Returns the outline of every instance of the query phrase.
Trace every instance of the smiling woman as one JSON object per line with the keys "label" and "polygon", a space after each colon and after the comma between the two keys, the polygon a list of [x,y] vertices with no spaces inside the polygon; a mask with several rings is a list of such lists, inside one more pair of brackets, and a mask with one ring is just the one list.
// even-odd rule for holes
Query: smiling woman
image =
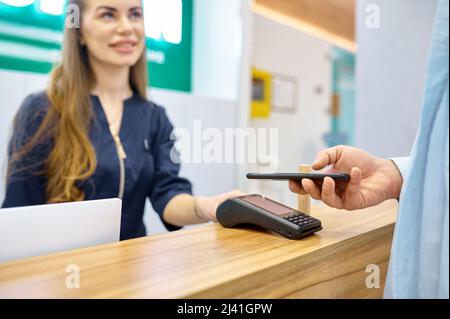
{"label": "smiling woman", "polygon": [[146,235],[143,217],[145,202],[148,197],[155,210],[169,229],[178,229],[178,226],[216,220],[216,208],[223,200],[243,193],[236,191],[212,197],[192,197],[190,182],[179,176],[180,165],[170,160],[170,153],[174,143],[170,138],[173,128],[163,108],[148,101],[146,96],[147,82],[147,72],[144,19],[141,0],[70,0],[68,4],[78,6],[81,14],[80,28],[65,28],[61,63],[52,71],[48,91],[27,97],[16,117],[13,136],[10,144],[7,187],[4,207],[22,206],[119,197],[123,200],[121,231],[121,240]]}

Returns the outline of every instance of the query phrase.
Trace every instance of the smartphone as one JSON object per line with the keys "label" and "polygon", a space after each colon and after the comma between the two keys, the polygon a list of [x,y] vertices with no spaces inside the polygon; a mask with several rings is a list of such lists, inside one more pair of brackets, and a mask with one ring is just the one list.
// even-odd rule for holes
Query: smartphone
{"label": "smartphone", "polygon": [[333,178],[337,182],[342,182],[347,183],[350,179],[350,175],[343,173],[280,173],[266,174],[252,173],[248,173],[247,176],[248,179],[257,179],[280,180],[296,180],[300,181],[303,179],[309,179],[317,183],[321,184],[324,178],[327,177]]}

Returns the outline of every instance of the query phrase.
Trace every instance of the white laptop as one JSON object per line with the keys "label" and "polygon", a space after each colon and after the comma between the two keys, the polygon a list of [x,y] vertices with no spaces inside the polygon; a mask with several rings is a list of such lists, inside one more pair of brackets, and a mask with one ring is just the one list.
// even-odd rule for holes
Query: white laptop
{"label": "white laptop", "polygon": [[119,198],[99,200],[23,207],[0,209],[0,262],[31,257],[80,248],[119,241],[120,235],[121,209],[122,202]]}

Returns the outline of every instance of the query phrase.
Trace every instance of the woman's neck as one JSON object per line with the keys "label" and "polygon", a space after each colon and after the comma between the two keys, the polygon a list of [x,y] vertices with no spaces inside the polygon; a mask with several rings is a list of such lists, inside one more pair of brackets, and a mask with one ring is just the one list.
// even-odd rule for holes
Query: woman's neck
{"label": "woman's neck", "polygon": [[129,83],[129,77],[130,67],[117,67],[103,64],[93,59],[91,59],[90,63],[96,79],[96,83],[92,91],[93,94],[98,96],[103,97],[110,99],[119,99],[124,100],[130,97],[133,93]]}

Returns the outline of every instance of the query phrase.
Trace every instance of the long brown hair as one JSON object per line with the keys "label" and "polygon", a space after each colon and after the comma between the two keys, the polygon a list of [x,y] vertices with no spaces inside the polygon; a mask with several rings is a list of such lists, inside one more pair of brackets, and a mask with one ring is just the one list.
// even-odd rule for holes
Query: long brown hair
{"label": "long brown hair", "polygon": [[[23,157],[46,138],[51,137],[53,142],[52,148],[49,155],[44,164],[44,173],[47,179],[46,189],[46,199],[48,203],[79,201],[83,200],[85,196],[82,190],[77,187],[77,182],[88,179],[95,171],[97,164],[95,150],[89,138],[89,131],[93,116],[90,95],[96,81],[95,77],[89,63],[87,48],[80,43],[80,29],[65,26],[61,63],[52,70],[48,87],[46,91],[50,105],[49,109],[42,123],[36,133],[27,144],[12,156],[12,161],[16,161]],[[147,76],[147,65],[145,49],[137,63],[130,68],[130,86],[137,94],[146,100]],[[69,0],[70,4],[77,5],[80,10],[81,18],[86,0]]]}

